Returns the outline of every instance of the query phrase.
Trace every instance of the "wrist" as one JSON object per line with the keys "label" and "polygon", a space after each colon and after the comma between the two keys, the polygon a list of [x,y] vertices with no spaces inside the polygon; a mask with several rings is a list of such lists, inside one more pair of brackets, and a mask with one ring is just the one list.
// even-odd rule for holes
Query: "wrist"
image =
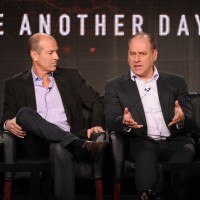
{"label": "wrist", "polygon": [[130,132],[131,131],[131,127],[130,127],[124,123],[123,124],[123,130],[127,132]]}
{"label": "wrist", "polygon": [[9,119],[5,121],[3,127],[6,131],[7,130],[6,126],[8,122],[9,121],[11,120]]}
{"label": "wrist", "polygon": [[178,129],[182,129],[184,126],[184,121],[182,121],[177,123],[176,124],[176,128]]}

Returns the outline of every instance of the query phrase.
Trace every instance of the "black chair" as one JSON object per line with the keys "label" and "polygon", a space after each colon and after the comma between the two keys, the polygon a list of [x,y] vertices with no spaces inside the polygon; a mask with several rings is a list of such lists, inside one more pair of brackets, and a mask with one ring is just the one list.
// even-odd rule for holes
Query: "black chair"
{"label": "black chair", "polygon": [[[18,148],[15,141],[15,137],[7,131],[4,131],[3,134],[4,141],[3,145],[4,157],[4,162],[0,163],[0,171],[5,172],[4,189],[4,200],[10,200],[12,195],[12,181],[15,179],[19,179],[26,178],[30,179],[30,198],[35,200],[41,198],[50,200],[52,197],[51,191],[52,191],[51,185],[52,181],[51,176],[51,164],[49,160],[48,152],[42,153],[34,159],[24,158],[18,158]],[[95,182],[96,196],[96,200],[103,200],[102,174],[103,156],[102,153],[98,160],[92,162],[88,161],[74,161],[75,175],[76,179],[88,180],[92,180]],[[94,139],[100,141],[107,140],[107,133],[101,133]],[[90,121],[90,114],[84,109],[83,111],[85,116],[88,121]]]}
{"label": "black chair", "polygon": [[[197,186],[200,182],[195,182],[198,177],[198,181],[200,181],[199,177],[200,167],[200,93],[192,92],[191,91],[190,96],[191,100],[194,114],[195,115],[196,123],[196,129],[194,137],[195,142],[196,146],[196,154],[195,158],[192,163],[186,164],[188,163],[164,163],[162,167],[163,173],[163,174],[164,196],[166,200],[174,198],[174,199],[178,199],[182,198],[178,195],[185,195],[183,199],[199,199],[199,196]],[[183,186],[184,179],[188,181],[187,186]],[[180,172],[186,175],[182,179],[180,176]],[[172,178],[174,175],[178,177]],[[186,195],[190,195],[190,197],[186,197]],[[198,193],[198,198],[197,196],[195,197]],[[172,183],[173,182],[173,186]]]}
{"label": "black chair", "polygon": [[[135,166],[134,162],[130,161],[129,159],[125,157],[125,151],[123,142],[119,133],[114,132],[109,133],[111,152],[113,159],[114,177],[114,200],[118,200],[120,199],[121,187],[122,180],[132,179],[134,178]],[[196,133],[200,132],[200,94],[195,92],[191,93],[190,92],[190,96],[196,119],[197,128]],[[170,195],[169,190],[172,188],[169,188],[170,186],[169,182],[171,181],[169,175],[170,173],[171,176],[170,169],[174,169],[174,164],[170,165],[171,164],[165,164],[163,168],[162,163],[159,163],[158,166],[161,170],[165,170],[164,175],[165,179],[164,182],[167,187],[167,191]],[[186,165],[177,164],[175,169],[180,171],[186,169],[184,170],[189,169],[191,164],[184,164]],[[195,138],[197,145],[197,156],[199,152],[200,154],[200,146],[197,144],[200,144],[200,135],[196,134],[195,133]],[[196,169],[197,164],[200,164],[199,160],[198,155],[194,162],[196,162],[195,166],[190,169]],[[199,166],[199,171],[200,169],[200,165]]]}

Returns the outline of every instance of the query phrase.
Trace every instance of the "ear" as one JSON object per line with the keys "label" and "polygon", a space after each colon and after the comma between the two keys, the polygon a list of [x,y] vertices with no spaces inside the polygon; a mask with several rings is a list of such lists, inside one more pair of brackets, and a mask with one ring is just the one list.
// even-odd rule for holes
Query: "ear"
{"label": "ear", "polygon": [[154,63],[157,59],[158,53],[157,49],[154,49],[153,51],[153,55]]}
{"label": "ear", "polygon": [[30,53],[30,57],[31,55],[32,60],[36,62],[38,59],[38,54],[35,50],[31,50]]}

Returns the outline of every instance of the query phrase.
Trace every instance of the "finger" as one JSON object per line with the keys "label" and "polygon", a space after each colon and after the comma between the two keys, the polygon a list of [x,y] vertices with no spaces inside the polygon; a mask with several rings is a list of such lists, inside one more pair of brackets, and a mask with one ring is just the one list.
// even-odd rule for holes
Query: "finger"
{"label": "finger", "polygon": [[104,132],[105,131],[101,128],[103,127],[94,127],[94,131],[92,131],[96,133],[100,132]]}
{"label": "finger", "polygon": [[87,137],[90,138],[93,131],[93,129],[91,128],[87,130]]}
{"label": "finger", "polygon": [[17,124],[15,124],[15,126],[18,130],[22,130],[22,127]]}
{"label": "finger", "polygon": [[103,128],[99,127],[97,132],[105,132]]}
{"label": "finger", "polygon": [[20,138],[23,138],[27,135],[23,133],[17,133],[19,132],[13,131],[11,129],[11,133]]}
{"label": "finger", "polygon": [[12,133],[19,138],[22,138],[22,140],[25,136],[20,135],[15,133]]}
{"label": "finger", "polygon": [[179,102],[177,99],[175,102],[175,107],[180,107]]}
{"label": "finger", "polygon": [[176,123],[178,122],[176,121],[172,121],[167,125],[170,126],[171,126],[175,124]]}
{"label": "finger", "polygon": [[129,124],[127,124],[129,127],[134,128],[140,128],[144,126],[142,125],[138,125],[138,123],[134,121]]}
{"label": "finger", "polygon": [[89,132],[87,134],[88,139],[90,139],[92,134],[93,133]]}
{"label": "finger", "polygon": [[142,128],[144,126],[142,125],[133,125],[128,127],[132,128]]}
{"label": "finger", "polygon": [[174,122],[178,120],[179,119],[178,116],[174,116],[174,119],[173,117],[172,122]]}
{"label": "finger", "polygon": [[129,112],[127,107],[125,107],[124,112],[124,114],[128,114],[128,112]]}

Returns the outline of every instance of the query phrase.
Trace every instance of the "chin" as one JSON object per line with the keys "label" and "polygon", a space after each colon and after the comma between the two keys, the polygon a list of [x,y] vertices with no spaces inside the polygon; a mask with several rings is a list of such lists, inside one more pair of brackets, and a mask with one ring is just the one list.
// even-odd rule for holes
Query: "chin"
{"label": "chin", "polygon": [[58,66],[53,66],[51,69],[51,71],[55,71],[57,67]]}

